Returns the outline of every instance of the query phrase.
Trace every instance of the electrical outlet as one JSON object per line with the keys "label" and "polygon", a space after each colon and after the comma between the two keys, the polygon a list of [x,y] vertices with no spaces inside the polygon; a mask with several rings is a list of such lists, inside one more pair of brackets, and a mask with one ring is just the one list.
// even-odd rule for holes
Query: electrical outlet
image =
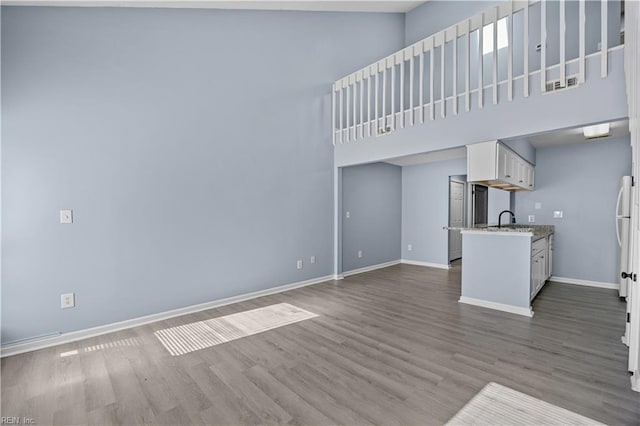
{"label": "electrical outlet", "polygon": [[410,251],[412,251],[412,244],[408,244],[407,246],[407,250]]}
{"label": "electrical outlet", "polygon": [[316,258],[315,256],[311,256],[310,259],[310,264],[315,264],[316,262]]}
{"label": "electrical outlet", "polygon": [[528,222],[530,223],[534,223],[535,221],[535,215],[528,215]]}
{"label": "electrical outlet", "polygon": [[66,294],[62,294],[61,297],[61,308],[64,309],[71,308],[75,306],[75,298],[74,293],[68,293]]}
{"label": "electrical outlet", "polygon": [[298,270],[304,269],[303,268],[303,260],[297,260],[297,261],[296,265]]}
{"label": "electrical outlet", "polygon": [[563,218],[563,211],[554,211],[553,214],[553,218],[559,218],[557,219]]}
{"label": "electrical outlet", "polygon": [[348,220],[350,217],[350,212],[348,211],[347,210],[345,215]]}
{"label": "electrical outlet", "polygon": [[73,215],[72,210],[60,210],[60,223],[63,224],[69,224],[73,223]]}
{"label": "electrical outlet", "polygon": [[362,258],[363,256],[362,250],[359,250],[357,254],[358,256],[358,258]]}

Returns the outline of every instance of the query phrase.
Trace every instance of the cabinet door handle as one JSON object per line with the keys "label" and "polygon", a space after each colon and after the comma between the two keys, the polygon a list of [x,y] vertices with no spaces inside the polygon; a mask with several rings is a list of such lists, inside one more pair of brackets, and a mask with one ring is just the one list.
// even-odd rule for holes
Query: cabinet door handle
{"label": "cabinet door handle", "polygon": [[511,175],[507,174],[504,176],[507,178],[511,178]]}
{"label": "cabinet door handle", "polygon": [[519,183],[523,183],[523,180],[519,180]]}

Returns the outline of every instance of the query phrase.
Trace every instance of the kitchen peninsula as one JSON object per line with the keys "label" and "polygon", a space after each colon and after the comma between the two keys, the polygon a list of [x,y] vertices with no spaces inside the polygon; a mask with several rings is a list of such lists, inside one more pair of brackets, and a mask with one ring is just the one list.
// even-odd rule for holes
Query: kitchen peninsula
{"label": "kitchen peninsula", "polygon": [[475,227],[462,229],[462,284],[460,302],[532,317],[533,313],[531,302],[551,275],[554,226],[548,225],[505,225],[501,227],[483,225]]}

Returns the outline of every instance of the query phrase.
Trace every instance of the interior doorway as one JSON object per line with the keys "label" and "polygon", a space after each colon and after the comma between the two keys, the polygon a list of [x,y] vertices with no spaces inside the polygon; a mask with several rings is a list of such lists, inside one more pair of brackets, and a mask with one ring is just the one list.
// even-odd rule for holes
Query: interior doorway
{"label": "interior doorway", "polygon": [[[489,200],[489,188],[482,185],[468,183],[466,180],[466,175],[449,176],[449,211],[448,226],[451,228],[463,228],[469,226],[488,224]],[[459,229],[450,229],[448,232],[448,256],[449,264],[462,259],[462,235]]]}
{"label": "interior doorway", "polygon": [[[456,228],[463,228],[465,225],[465,205],[466,179],[452,176],[449,180],[449,227]],[[459,229],[454,230],[449,229],[449,263],[462,257],[462,236]]]}
{"label": "interior doorway", "polygon": [[488,223],[488,187],[481,185],[476,184],[471,185],[472,198],[472,215],[471,213],[472,221],[472,226]]}

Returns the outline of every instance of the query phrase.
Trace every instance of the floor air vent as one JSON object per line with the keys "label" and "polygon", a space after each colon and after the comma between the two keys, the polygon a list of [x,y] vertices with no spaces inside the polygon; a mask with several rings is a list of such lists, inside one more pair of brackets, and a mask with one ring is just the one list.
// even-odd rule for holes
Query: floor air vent
{"label": "floor air vent", "polygon": [[560,80],[556,80],[550,81],[546,83],[545,92],[546,93],[567,89],[578,85],[578,76],[567,77],[564,86]]}

